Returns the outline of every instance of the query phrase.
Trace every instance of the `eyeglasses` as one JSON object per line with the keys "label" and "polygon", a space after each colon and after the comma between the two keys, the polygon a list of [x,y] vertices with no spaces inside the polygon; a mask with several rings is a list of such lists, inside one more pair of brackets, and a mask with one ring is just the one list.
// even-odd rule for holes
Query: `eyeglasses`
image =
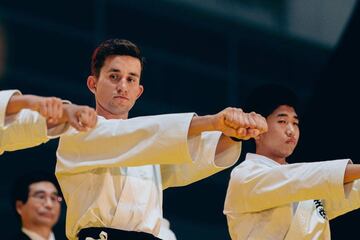
{"label": "eyeglasses", "polygon": [[40,203],[45,204],[48,198],[49,198],[52,203],[61,203],[63,199],[59,196],[55,194],[48,195],[44,193],[36,193],[31,195],[28,197],[32,197],[35,200]]}

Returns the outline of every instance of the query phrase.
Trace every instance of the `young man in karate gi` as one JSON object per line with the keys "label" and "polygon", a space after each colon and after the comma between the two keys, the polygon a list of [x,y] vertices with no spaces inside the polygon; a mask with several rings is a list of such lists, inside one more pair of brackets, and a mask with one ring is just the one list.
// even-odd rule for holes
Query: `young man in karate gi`
{"label": "young man in karate gi", "polygon": [[127,40],[112,39],[104,42],[94,51],[92,59],[92,72],[87,81],[88,87],[95,97],[96,103],[96,110],[99,116],[97,127],[92,131],[80,134],[76,131],[70,131],[61,137],[57,153],[58,159],[56,169],[56,174],[62,189],[67,206],[66,231],[68,239],[142,239],[171,239],[162,228],[164,224],[162,209],[162,191],[169,187],[186,185],[207,177],[232,165],[238,160],[242,144],[229,138],[232,137],[247,139],[257,136],[267,128],[265,119],[256,113],[245,113],[240,109],[228,108],[215,115],[197,116],[192,113],[151,116],[128,119],[128,113],[142,93],[144,89],[140,83],[143,61],[138,47]]}
{"label": "young man in karate gi", "polygon": [[287,159],[293,152],[300,138],[299,119],[297,112],[297,101],[295,95],[283,86],[269,85],[256,89],[249,99],[248,107],[265,116],[268,124],[268,132],[256,137],[256,154],[248,153],[244,162],[235,167],[232,171],[225,202],[224,213],[227,217],[228,227],[232,240],[259,239],[283,240],[330,239],[329,220],[360,207],[360,182],[355,180],[360,178],[360,164],[351,164],[350,159],[308,163],[300,163],[288,164]]}
{"label": "young man in karate gi", "polygon": [[23,95],[17,90],[2,90],[0,93],[0,155],[5,151],[12,151],[32,147],[48,141],[49,139],[57,136],[62,133],[67,129],[69,124],[78,130],[83,131],[92,128],[96,125],[97,116],[95,110],[86,106],[80,106],[73,104],[64,104],[61,99],[53,97],[43,97],[32,95]]}

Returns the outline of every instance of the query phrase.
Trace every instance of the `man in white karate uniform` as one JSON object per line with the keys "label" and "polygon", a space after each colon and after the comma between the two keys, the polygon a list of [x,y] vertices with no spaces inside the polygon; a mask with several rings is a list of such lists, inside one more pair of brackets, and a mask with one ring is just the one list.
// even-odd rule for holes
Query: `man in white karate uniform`
{"label": "man in white karate uniform", "polygon": [[300,163],[288,164],[286,158],[291,155],[297,144],[300,136],[299,121],[296,111],[297,107],[297,101],[295,95],[286,88],[274,85],[260,87],[249,97],[248,106],[267,118],[268,132],[256,137],[256,154],[248,153],[244,162],[235,167],[232,171],[225,202],[224,212],[227,218],[230,235],[233,240],[256,239],[261,240],[265,239],[278,240],[330,239],[329,220],[360,207],[360,182],[355,180],[360,178],[360,165],[351,163],[349,159],[309,163]]}
{"label": "man in white karate uniform", "polygon": [[2,90],[0,93],[0,155],[5,151],[12,151],[32,147],[46,142],[51,138],[56,137],[67,129],[69,124],[80,131],[84,131],[95,126],[97,118],[95,110],[86,106],[82,106],[66,103],[65,105],[61,99],[53,97],[43,97],[32,95],[23,95],[17,90]]}
{"label": "man in white karate uniform", "polygon": [[140,83],[143,61],[137,46],[126,40],[112,39],[104,42],[95,50],[92,59],[92,73],[87,80],[88,89],[96,96],[96,110],[99,116],[97,127],[87,133],[79,133],[73,129],[61,137],[57,153],[58,158],[56,172],[67,205],[66,234],[69,239],[131,239],[168,239],[162,213],[162,190],[170,187],[186,185],[216,173],[234,164],[240,155],[241,143],[231,140],[228,136],[244,139],[254,137],[267,130],[266,120],[256,113],[244,113],[241,109],[229,108],[217,114],[200,117],[193,113],[161,115],[128,119],[129,111],[143,92],[143,87]]}

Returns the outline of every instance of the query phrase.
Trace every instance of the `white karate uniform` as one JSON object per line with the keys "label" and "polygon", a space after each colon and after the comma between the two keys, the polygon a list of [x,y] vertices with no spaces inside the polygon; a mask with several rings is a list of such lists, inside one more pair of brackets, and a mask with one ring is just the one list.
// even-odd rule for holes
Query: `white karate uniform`
{"label": "white karate uniform", "polygon": [[170,224],[168,220],[164,218],[162,218],[162,221],[160,231],[158,235],[160,239],[172,240],[176,240],[176,237],[174,233],[170,228]]}
{"label": "white karate uniform", "polygon": [[44,118],[37,112],[26,109],[21,110],[19,113],[6,117],[6,109],[10,99],[13,95],[22,94],[17,90],[5,90],[0,92],[0,156],[5,151],[13,151],[31,147],[47,142],[49,139],[57,137],[68,128],[68,124],[63,124],[48,131],[45,118]]}
{"label": "white karate uniform", "polygon": [[173,114],[134,118],[126,120],[109,120],[99,117],[96,128],[86,133],[80,133],[73,129],[61,137],[57,153],[57,159],[56,174],[67,204],[66,231],[68,239],[76,239],[76,235],[81,229],[89,227],[106,227],[131,231],[146,232],[165,239],[160,233],[161,226],[163,222],[162,211],[162,190],[168,187],[187,185],[220,171],[232,165],[237,161],[240,154],[241,144],[236,144],[226,151],[215,156],[216,147],[221,134],[220,132],[205,132],[198,136],[190,139],[187,136],[190,122],[194,114]]}
{"label": "white karate uniform", "polygon": [[245,161],[233,169],[225,201],[224,213],[227,217],[229,232],[233,240],[254,239],[284,240],[325,239],[330,239],[329,220],[360,207],[360,182],[356,181],[344,185],[343,180],[346,166],[350,159],[319,162],[289,164],[283,165],[263,156],[255,154],[247,154]]}

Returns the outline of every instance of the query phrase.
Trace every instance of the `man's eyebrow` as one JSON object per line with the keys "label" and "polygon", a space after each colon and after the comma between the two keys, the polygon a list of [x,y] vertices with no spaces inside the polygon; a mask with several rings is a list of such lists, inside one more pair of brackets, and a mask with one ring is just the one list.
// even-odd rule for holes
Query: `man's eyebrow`
{"label": "man's eyebrow", "polygon": [[288,117],[288,114],[284,113],[281,113],[277,114],[277,117]]}
{"label": "man's eyebrow", "polygon": [[134,76],[139,78],[140,76],[136,73],[130,72],[129,75]]}
{"label": "man's eyebrow", "polygon": [[122,72],[118,69],[116,68],[112,68],[107,71],[109,72]]}
{"label": "man's eyebrow", "polygon": [[[35,196],[37,194],[46,194],[46,191],[42,190],[36,190],[38,191],[34,191]],[[52,194],[59,195],[58,191],[54,190],[54,191],[50,193]]]}
{"label": "man's eyebrow", "polygon": [[[285,113],[281,113],[277,114],[277,117],[289,117],[289,115]],[[294,115],[293,117],[298,120],[299,120],[297,115]]]}
{"label": "man's eyebrow", "polygon": [[[121,70],[116,68],[111,68],[107,71],[110,72],[121,72]],[[130,72],[129,75],[134,76],[139,78],[140,77],[139,74],[132,72]]]}

